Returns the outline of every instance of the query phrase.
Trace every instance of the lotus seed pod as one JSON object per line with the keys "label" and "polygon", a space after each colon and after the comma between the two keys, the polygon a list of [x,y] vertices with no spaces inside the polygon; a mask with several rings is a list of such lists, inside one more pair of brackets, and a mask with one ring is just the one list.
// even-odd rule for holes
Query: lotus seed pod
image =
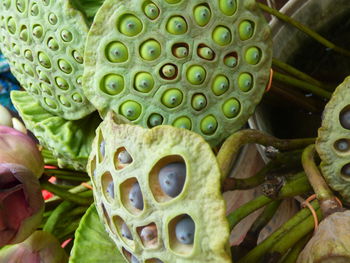
{"label": "lotus seed pod", "polygon": [[[272,53],[269,27],[254,0],[216,0],[190,1],[178,0],[156,1],[150,0],[144,1],[138,0],[122,1],[106,0],[97,14],[88,36],[84,58],[85,68],[83,78],[85,95],[98,110],[103,119],[110,109],[135,124],[150,128],[160,124],[186,128],[198,133],[213,146],[220,144],[224,139],[244,125],[262,96],[269,79]],[[105,89],[104,80],[109,74],[116,74],[123,77],[124,83],[123,88],[112,94]],[[124,46],[124,59],[111,61],[110,44],[117,42]],[[222,106],[228,100],[235,100],[237,113],[231,105]],[[209,126],[201,121],[211,115]],[[204,97],[197,98],[197,93]]]}
{"label": "lotus seed pod", "polygon": [[100,122],[100,118],[95,114],[93,114],[80,120],[74,121],[68,121],[60,117],[54,115],[47,111],[25,91],[13,91],[11,94],[11,98],[15,106],[28,129],[32,131],[39,141],[41,145],[50,150],[58,161],[58,165],[62,168],[66,167],[78,170],[85,171],[87,161],[91,147],[91,143],[95,135],[95,130]]}
{"label": "lotus seed pod", "polygon": [[[0,5],[0,12],[2,16],[0,20],[0,48],[9,61],[12,72],[27,92],[36,99],[45,110],[54,115],[70,120],[80,119],[93,112],[94,108],[83,93],[82,83],[77,81],[83,74],[83,58],[85,43],[90,24],[85,15],[90,19],[97,7],[103,4],[101,0],[90,3],[84,8],[90,11],[76,9],[76,6],[81,7],[80,1],[75,1],[74,6],[67,0],[44,1],[28,0],[10,0],[4,5]],[[57,83],[56,79],[60,79],[60,83],[65,82],[64,89]],[[74,94],[79,94],[80,100],[73,100]],[[42,83],[46,85],[44,91]],[[50,95],[45,91],[50,90]]]}
{"label": "lotus seed pod", "polygon": [[318,227],[316,232],[300,254],[298,258],[297,263],[343,263],[350,262],[350,250],[349,246],[350,242],[350,237],[348,234],[350,230],[350,211],[343,212],[337,212],[329,216],[322,221]]}
{"label": "lotus seed pod", "polygon": [[[110,236],[128,262],[132,261],[133,257],[141,262],[153,263],[158,262],[182,262],[187,263],[220,262],[227,263],[232,262],[229,247],[229,232],[228,223],[225,216],[225,203],[221,194],[220,171],[216,158],[211,149],[210,145],[199,135],[193,132],[167,125],[161,125],[148,130],[140,126],[127,124],[116,124],[114,120],[116,115],[111,111],[97,129],[87,169],[93,183],[95,203],[101,220]],[[132,158],[132,162],[122,167],[116,157],[125,150]],[[115,189],[115,197],[112,201],[106,194],[106,183],[114,181]],[[106,147],[105,158],[100,160],[99,155],[101,140],[105,141]],[[140,206],[135,201],[138,197],[140,201]]]}
{"label": "lotus seed pod", "polygon": [[324,110],[322,124],[318,131],[318,138],[316,142],[316,148],[321,159],[321,163],[320,165],[322,173],[330,187],[334,190],[340,193],[343,198],[348,202],[350,202],[350,168],[350,138],[349,134],[350,124],[349,125],[350,117],[350,101],[347,94],[350,87],[350,77],[347,77],[342,84],[338,86],[333,94],[331,99],[327,104]]}

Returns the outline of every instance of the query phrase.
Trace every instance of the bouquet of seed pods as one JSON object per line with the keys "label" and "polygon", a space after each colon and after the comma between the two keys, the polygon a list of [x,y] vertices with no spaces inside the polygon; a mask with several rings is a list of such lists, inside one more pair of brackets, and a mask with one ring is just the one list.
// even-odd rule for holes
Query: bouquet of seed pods
{"label": "bouquet of seed pods", "polygon": [[[0,4],[0,48],[10,66],[13,75],[21,85],[21,91],[11,91],[11,99],[30,135],[25,135],[8,127],[0,130],[0,164],[0,262],[63,262],[80,263],[98,262],[165,263],[236,262],[240,263],[259,262],[349,262],[348,234],[350,218],[346,209],[350,196],[347,186],[350,174],[349,151],[350,108],[346,99],[349,79],[338,87],[330,100],[331,92],[321,82],[278,60],[272,60],[272,33],[263,11],[288,22],[344,55],[350,53],[323,38],[315,32],[270,7],[252,0],[3,0]],[[281,139],[257,130],[245,129],[248,120],[269,88],[266,100],[273,104],[273,96],[283,103],[282,89],[289,99],[309,104],[304,92],[313,92],[312,99],[323,107],[327,101],[318,138]],[[267,163],[258,165],[258,156],[246,167],[257,166],[256,171],[244,170],[247,175],[242,178],[233,171],[239,166],[243,146],[253,143],[265,146],[271,160]],[[279,220],[284,199],[302,201],[308,208],[297,209],[286,220],[270,225]],[[243,204],[239,197],[253,188],[259,194]],[[33,172],[28,158],[39,160],[38,169]],[[31,146],[20,148],[17,143],[25,137]],[[10,114],[1,108],[0,125]],[[19,204],[13,213],[10,208],[11,201]],[[302,91],[291,91],[291,87],[300,87]],[[241,234],[238,242],[234,237],[236,232]],[[30,196],[30,202],[26,204],[24,196]],[[8,144],[15,150],[6,152]],[[313,194],[316,200],[308,201]],[[43,209],[42,195],[46,200]]]}

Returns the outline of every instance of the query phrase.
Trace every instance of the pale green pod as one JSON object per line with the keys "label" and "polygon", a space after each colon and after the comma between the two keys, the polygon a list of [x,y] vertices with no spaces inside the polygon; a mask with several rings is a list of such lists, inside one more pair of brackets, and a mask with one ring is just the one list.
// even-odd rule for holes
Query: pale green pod
{"label": "pale green pod", "polygon": [[[221,193],[220,172],[216,158],[211,149],[210,145],[205,142],[201,136],[186,129],[163,125],[148,129],[133,125],[119,125],[114,122],[114,117],[111,112],[97,129],[87,170],[92,179],[96,207],[99,215],[109,235],[127,261],[131,263],[131,257],[136,258],[141,262],[151,263],[158,259],[165,263],[170,262],[195,263],[212,262],[228,263],[232,262],[229,247],[229,232],[228,223],[225,216],[225,203]],[[163,192],[158,179],[158,174],[163,167],[173,162],[182,163],[186,166],[185,182],[177,196],[172,197]],[[177,222],[188,215],[195,224],[194,238],[193,243],[183,244],[177,239],[175,231]],[[134,183],[138,183],[142,197],[143,206],[141,210],[134,207],[130,195]],[[126,151],[130,157],[127,163],[121,163],[120,154]],[[143,232],[152,231],[152,240],[144,240]],[[105,155],[101,156],[99,152],[101,144],[105,144]],[[113,196],[109,195],[108,185],[112,185],[115,190]],[[129,231],[126,237],[123,233],[125,224]]]}
{"label": "pale green pod", "polygon": [[[0,48],[9,62],[13,73],[25,90],[38,101],[43,108],[54,115],[62,117],[68,120],[73,120],[82,118],[93,112],[94,108],[83,94],[82,85],[75,81],[78,77],[83,75],[83,58],[85,43],[91,20],[99,7],[104,0],[88,1],[75,0],[73,5],[69,0],[48,0],[44,1],[30,0],[8,0],[0,5],[0,12],[2,16],[0,20],[0,36],[4,41],[0,41]],[[50,84],[52,93],[50,98],[43,97],[41,88],[43,83]],[[68,104],[61,96],[69,97],[78,92],[83,100],[73,101]],[[63,89],[56,84],[55,78],[62,78],[68,85]],[[32,84],[36,84],[37,89],[31,89]]]}
{"label": "pale green pod", "polygon": [[[269,27],[254,0],[217,0],[213,1],[157,0],[106,0],[96,15],[87,39],[84,61],[85,68],[83,78],[84,92],[103,118],[111,110],[122,116],[121,106],[128,100],[139,104],[141,111],[137,118],[132,117],[131,122],[146,127],[153,127],[158,123],[173,125],[190,129],[202,135],[212,146],[217,145],[244,125],[262,97],[270,75],[271,59],[271,43]],[[101,79],[112,73],[124,76],[124,89],[119,93],[112,96],[105,92],[100,92]],[[124,46],[128,56],[119,62],[112,62],[109,56],[110,43],[117,42]],[[222,107],[229,98],[235,98],[239,106],[239,112],[234,118],[230,112],[234,110],[232,105]],[[214,131],[201,124],[203,119],[208,116],[212,116],[216,123],[212,122]],[[207,102],[203,108],[203,101],[192,100],[195,94],[202,94]],[[122,23],[127,24],[126,20],[130,21],[132,32],[122,31]],[[151,124],[149,116],[159,116],[158,120]],[[168,90],[176,90],[176,94],[170,94]]]}

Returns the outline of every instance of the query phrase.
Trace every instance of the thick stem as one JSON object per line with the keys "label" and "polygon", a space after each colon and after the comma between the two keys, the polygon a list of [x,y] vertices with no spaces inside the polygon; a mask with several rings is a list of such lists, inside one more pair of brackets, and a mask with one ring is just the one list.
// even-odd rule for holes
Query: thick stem
{"label": "thick stem", "polygon": [[52,233],[54,230],[57,224],[60,220],[60,219],[64,214],[68,213],[71,209],[75,207],[75,204],[71,202],[67,201],[64,201],[55,209],[49,217],[45,224],[43,228],[44,231]]}
{"label": "thick stem", "polygon": [[273,199],[263,195],[258,197],[255,199],[250,201],[238,208],[227,216],[229,224],[231,230],[243,219],[250,214],[262,207],[276,200],[283,199],[303,194],[311,190],[311,186],[309,184],[306,176],[299,177],[299,173],[296,179],[292,180],[284,185],[281,189],[277,197]]}
{"label": "thick stem", "polygon": [[[301,225],[307,219],[313,222],[313,218],[310,214],[310,211],[307,207],[301,210],[267,238],[256,247],[249,252],[245,257],[238,261],[238,263],[254,263],[259,262],[263,257],[276,242],[279,242],[280,238],[282,237],[292,229]],[[311,204],[315,210],[319,210],[319,205],[317,201],[313,201]]]}
{"label": "thick stem", "polygon": [[57,178],[65,180],[75,181],[84,182],[89,180],[89,178],[86,173],[75,171],[68,170],[54,169],[45,169],[45,174],[49,176],[54,176]]}
{"label": "thick stem", "polygon": [[275,71],[273,75],[273,80],[275,80],[292,86],[300,89],[307,92],[313,93],[313,94],[323,98],[330,99],[332,94],[332,93],[312,84],[310,84],[306,82],[287,75],[283,74],[279,72]]}
{"label": "thick stem", "polygon": [[308,242],[312,236],[312,234],[307,234],[309,235],[306,235],[300,240],[296,243],[288,254],[283,260],[281,263],[295,263],[297,260],[300,253]]}
{"label": "thick stem", "polygon": [[280,12],[261,3],[258,3],[259,7],[266,12],[273,15],[279,19],[290,24],[311,37],[326,47],[327,47],[337,52],[346,56],[350,56],[350,51],[344,48],[338,46],[326,39],[316,32],[307,27],[301,23]]}
{"label": "thick stem", "polygon": [[304,168],[306,174],[319,202],[323,213],[325,217],[333,213],[341,210],[341,206],[337,201],[333,193],[323,178],[314,160],[315,153],[316,153],[314,143],[305,148],[302,155],[302,164]]}
{"label": "thick stem", "polygon": [[315,139],[314,138],[282,140],[272,136],[266,134],[262,132],[257,130],[248,129],[246,130],[241,130],[233,134],[226,139],[219,151],[217,157],[218,163],[222,173],[222,181],[229,175],[232,166],[235,160],[237,154],[242,146],[249,143],[255,143],[260,144],[266,146],[272,146],[282,151],[289,151],[303,148],[310,144],[314,143]]}

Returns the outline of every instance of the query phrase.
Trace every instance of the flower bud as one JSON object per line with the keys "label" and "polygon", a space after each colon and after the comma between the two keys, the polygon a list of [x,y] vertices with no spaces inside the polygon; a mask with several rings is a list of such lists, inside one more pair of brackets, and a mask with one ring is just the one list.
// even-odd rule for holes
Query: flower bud
{"label": "flower bud", "polygon": [[27,135],[12,128],[4,126],[0,126],[0,163],[15,163],[26,167],[33,172],[36,177],[40,177],[42,175],[44,168],[44,162],[42,157],[37,147],[35,142]]}
{"label": "flower bud", "polygon": [[[0,247],[9,244],[13,244],[21,242],[27,238],[34,232],[41,222],[44,210],[44,201],[41,192],[39,181],[29,169],[21,165],[8,163],[0,163]],[[8,262],[6,261],[0,261],[1,262]]]}
{"label": "flower bud", "polygon": [[50,233],[42,231],[36,231],[27,239],[23,242],[15,245],[6,247],[0,250],[0,262],[15,262],[38,263],[44,262],[53,263],[68,263],[68,257],[64,249],[60,245],[59,241],[53,236]]}
{"label": "flower bud", "polygon": [[320,224],[316,232],[300,254],[297,263],[311,263],[318,262],[316,263],[345,262],[350,262],[350,211],[343,212],[337,212],[332,214],[323,220]]}

